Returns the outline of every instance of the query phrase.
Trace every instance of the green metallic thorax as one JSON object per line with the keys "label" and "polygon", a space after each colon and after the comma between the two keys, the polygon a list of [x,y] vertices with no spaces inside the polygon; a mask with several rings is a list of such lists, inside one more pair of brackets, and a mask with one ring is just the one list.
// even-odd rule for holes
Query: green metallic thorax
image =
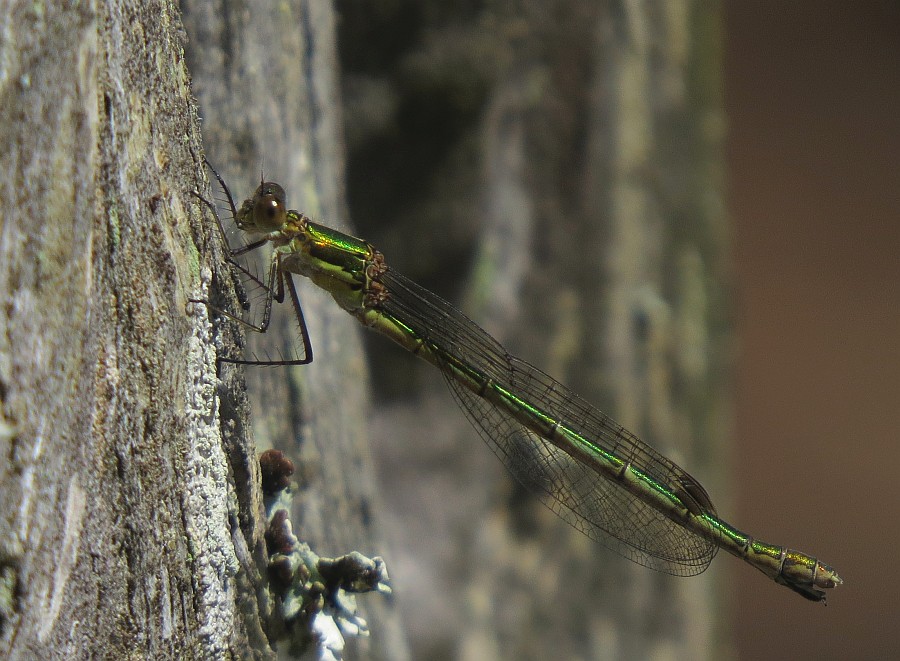
{"label": "green metallic thorax", "polygon": [[370,244],[362,240],[330,228],[309,221],[296,211],[289,211],[287,224],[282,232],[283,239],[276,242],[276,250],[279,255],[281,267],[287,271],[308,277],[318,286],[327,291],[341,307],[357,317],[364,311],[364,298],[368,283],[366,268],[375,257],[376,251]]}

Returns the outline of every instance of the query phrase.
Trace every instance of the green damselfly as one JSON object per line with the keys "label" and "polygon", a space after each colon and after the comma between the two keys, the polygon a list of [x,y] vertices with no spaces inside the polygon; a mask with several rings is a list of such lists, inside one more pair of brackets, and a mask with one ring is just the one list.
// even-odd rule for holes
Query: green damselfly
{"label": "green damselfly", "polygon": [[[806,554],[757,540],[719,518],[705,489],[691,475],[541,370],[509,354],[496,340],[448,302],[393,270],[370,243],[314,222],[298,211],[287,209],[284,189],[275,182],[263,182],[238,210],[223,179],[213,170],[225,193],[237,228],[258,239],[230,253],[233,258],[271,242],[273,250],[265,281],[239,266],[264,293],[262,319],[257,325],[218,308],[213,309],[262,333],[269,327],[273,300],[281,303],[287,295],[298,320],[304,347],[303,356],[275,361],[252,359],[220,358],[227,362],[254,364],[306,364],[313,358],[291,273],[305,276],[330,294],[339,305],[366,326],[377,331],[439,368],[455,399],[485,441],[515,477],[553,511],[584,534],[637,563],[672,575],[687,576],[703,573],[720,547],[749,563],[778,583],[813,601],[824,601],[826,590],[843,582],[833,568]],[[215,213],[223,239],[227,242],[225,229]]]}

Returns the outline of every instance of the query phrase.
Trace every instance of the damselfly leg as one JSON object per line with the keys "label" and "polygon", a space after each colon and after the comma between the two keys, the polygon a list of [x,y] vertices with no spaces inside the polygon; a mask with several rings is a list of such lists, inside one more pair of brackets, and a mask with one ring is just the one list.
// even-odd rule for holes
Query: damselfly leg
{"label": "damselfly leg", "polygon": [[[192,300],[254,332],[257,336],[248,336],[243,355],[221,355],[219,362],[266,366],[301,365],[309,364],[314,357],[299,297],[291,274],[281,268],[278,252],[271,250],[271,242],[266,237],[232,248],[230,237],[244,237],[248,231],[240,221],[241,215],[224,180],[214,168],[206,161],[225,195],[219,201],[225,203],[230,214],[230,221],[233,231],[229,232],[218,211],[217,205],[195,191],[194,195],[212,212],[227,252],[227,262],[232,268],[234,289],[240,310],[235,312],[206,300]],[[286,338],[279,347],[273,347],[278,341],[265,336],[272,327],[282,332],[271,334]],[[259,276],[261,263],[265,265],[265,278]],[[286,293],[291,305],[284,305]],[[262,260],[259,255],[267,252]]]}

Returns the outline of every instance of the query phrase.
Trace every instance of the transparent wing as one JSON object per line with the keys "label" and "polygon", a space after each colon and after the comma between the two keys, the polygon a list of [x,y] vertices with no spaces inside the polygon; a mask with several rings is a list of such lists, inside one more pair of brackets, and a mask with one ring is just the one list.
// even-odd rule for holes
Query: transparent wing
{"label": "transparent wing", "polygon": [[[589,537],[641,565],[675,575],[689,576],[705,571],[718,549],[712,542],[672,520],[624,488],[530,430],[504,410],[477,395],[455,378],[453,368],[444,362],[442,371],[455,399],[486,443],[517,479],[555,513]],[[406,323],[414,333],[439,350],[434,354],[455,356],[497,384],[536,406],[574,432],[618,456],[638,470],[695,502],[697,508],[714,515],[714,508],[702,487],[692,476],[542,371],[508,354],[497,341],[444,300],[389,269],[382,279],[390,294],[383,306],[385,311]]]}

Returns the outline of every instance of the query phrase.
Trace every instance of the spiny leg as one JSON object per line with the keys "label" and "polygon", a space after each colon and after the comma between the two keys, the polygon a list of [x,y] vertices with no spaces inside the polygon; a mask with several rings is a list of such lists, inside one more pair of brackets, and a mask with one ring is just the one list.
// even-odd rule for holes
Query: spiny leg
{"label": "spiny leg", "polygon": [[[262,239],[236,249],[230,247],[225,229],[215,205],[196,191],[192,191],[194,195],[212,212],[229,255],[226,261],[248,278],[264,292],[265,300],[262,320],[258,325],[213,304],[206,300],[196,299],[189,299],[190,302],[203,304],[209,309],[244,326],[260,334],[266,333],[270,324],[272,315],[272,300],[283,305],[285,289],[284,279],[287,278],[287,288],[299,332],[299,338],[303,346],[303,357],[294,359],[264,360],[220,357],[218,361],[237,364],[282,366],[280,365],[304,365],[312,362],[313,354],[306,324],[299,298],[291,275],[281,270],[277,252],[273,252],[268,275],[265,282],[234,258],[248,253],[266,244],[268,240]],[[208,161],[203,160],[214,174],[225,194],[231,212],[237,226],[241,229],[234,200],[224,180]],[[243,301],[242,306],[249,311],[250,305],[249,301]]]}

